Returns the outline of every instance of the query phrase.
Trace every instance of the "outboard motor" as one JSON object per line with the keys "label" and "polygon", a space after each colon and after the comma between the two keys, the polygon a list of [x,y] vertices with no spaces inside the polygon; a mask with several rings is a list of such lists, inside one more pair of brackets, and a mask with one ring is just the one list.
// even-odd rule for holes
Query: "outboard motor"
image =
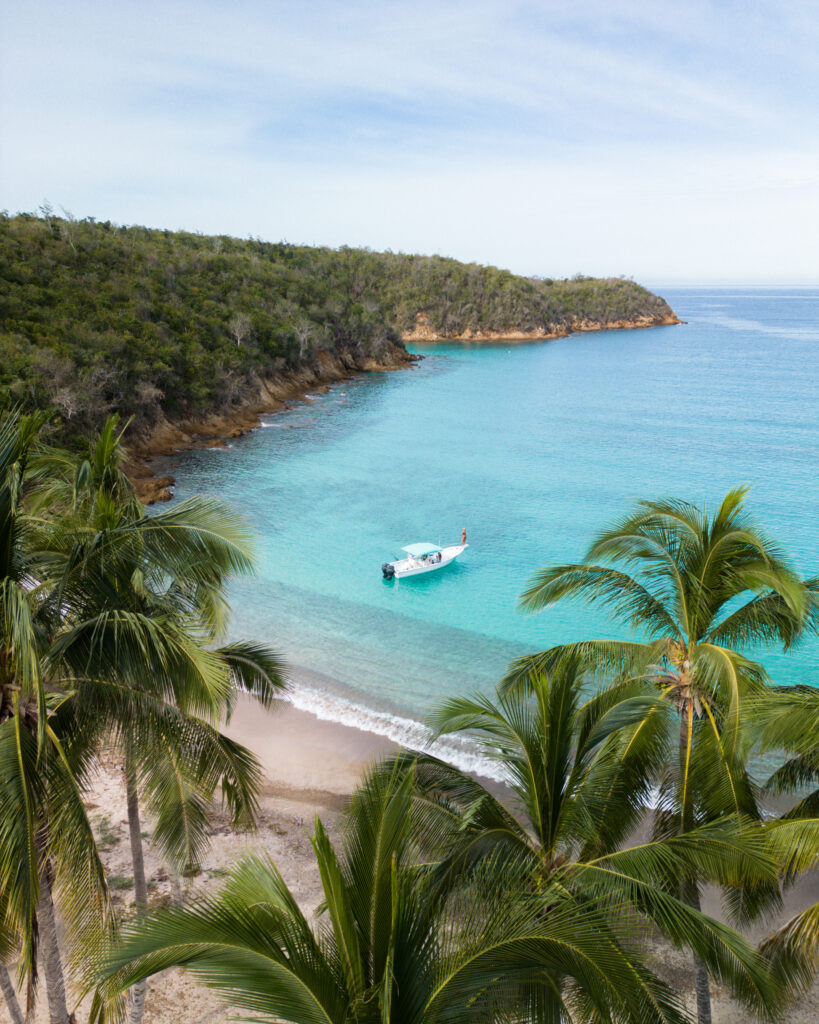
{"label": "outboard motor", "polygon": [[386,579],[393,579],[395,576],[395,566],[391,563],[382,563],[382,569],[383,577]]}

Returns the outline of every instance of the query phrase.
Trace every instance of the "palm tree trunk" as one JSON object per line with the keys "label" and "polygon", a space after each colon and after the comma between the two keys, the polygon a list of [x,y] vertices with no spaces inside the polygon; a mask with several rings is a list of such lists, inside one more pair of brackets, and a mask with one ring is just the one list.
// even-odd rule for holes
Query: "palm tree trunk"
{"label": "palm tree trunk", "polygon": [[7,968],[4,964],[0,964],[0,989],[3,993],[10,1015],[12,1024],[24,1024],[24,1018],[18,1002],[14,987],[11,981]]}
{"label": "palm tree trunk", "polygon": [[[684,786],[684,796],[680,820],[680,834],[684,834],[690,829],[692,822],[691,795],[688,788],[688,770],[690,759],[691,730],[692,726],[692,708],[690,704],[681,715],[679,745],[680,773]],[[707,970],[701,959],[694,954],[693,961],[698,1024],[712,1024],[711,1006],[709,980]],[[681,900],[697,911],[701,910],[699,895],[695,879],[685,879],[681,887]]]}
{"label": "palm tree trunk", "polygon": [[51,866],[46,859],[40,872],[40,894],[37,907],[39,930],[39,946],[46,984],[50,1024],[75,1024],[74,1015],[68,1013],[64,977],[58,941],[51,886]]}
{"label": "palm tree trunk", "polygon": [[[698,1024],[712,1024],[710,989],[708,973],[704,963],[694,953],[693,958],[697,1012],[697,1018]],[[683,901],[697,911],[701,910],[699,895],[695,884],[689,882],[684,888]]]}
{"label": "palm tree trunk", "polygon": [[181,877],[174,867],[170,865],[169,869],[169,873],[171,880],[173,886],[176,904],[181,907],[184,905],[184,894],[181,881]]}
{"label": "palm tree trunk", "polygon": [[[129,831],[134,877],[135,906],[138,918],[144,916],[147,909],[147,890],[141,832],[136,776],[131,757],[126,750],[125,763],[125,775]],[[141,1024],[144,1008],[147,982],[143,980],[134,985],[131,991],[131,1002],[129,1016],[129,1024]]]}

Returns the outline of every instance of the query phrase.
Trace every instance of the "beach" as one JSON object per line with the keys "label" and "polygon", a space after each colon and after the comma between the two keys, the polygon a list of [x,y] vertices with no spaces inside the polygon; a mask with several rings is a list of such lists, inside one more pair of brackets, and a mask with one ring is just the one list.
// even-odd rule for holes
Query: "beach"
{"label": "beach", "polygon": [[228,735],[249,747],[259,759],[264,769],[269,788],[280,797],[292,792],[294,799],[338,809],[351,792],[368,763],[399,750],[395,743],[377,734],[320,718],[281,700],[273,713],[264,713],[259,706],[247,698],[241,698],[226,730]]}
{"label": "beach", "polygon": [[[185,899],[198,892],[214,891],[222,883],[227,866],[246,853],[270,855],[308,916],[314,913],[323,896],[309,838],[318,815],[334,838],[338,835],[340,818],[360,773],[369,762],[398,748],[377,735],[321,720],[282,701],[270,713],[243,697],[226,732],[252,749],[264,766],[265,778],[260,795],[257,829],[249,833],[236,832],[218,805],[212,808],[210,845],[202,860],[202,871],[195,879],[176,882],[147,839],[144,844],[150,906],[156,908],[178,899],[178,883]],[[88,794],[87,807],[98,834],[103,837],[101,853],[109,876],[114,900],[122,911],[133,904],[133,889],[124,885],[133,878],[129,843],[125,791],[121,761],[112,753],[107,757]],[[220,999],[180,972],[172,971],[149,981],[144,1024],[222,1024],[232,1016]],[[44,988],[37,1003],[36,1024],[49,1020]],[[91,1002],[87,998],[79,1005],[78,1020],[86,1019]],[[143,818],[143,833],[151,825]]]}
{"label": "beach", "polygon": [[[306,914],[313,915],[323,898],[310,840],[315,817],[319,816],[335,840],[339,837],[345,807],[362,770],[375,759],[398,750],[394,743],[373,733],[322,719],[282,701],[269,713],[244,697],[239,703],[226,732],[252,749],[264,767],[265,781],[262,787],[257,831],[237,834],[220,808],[214,805],[211,816],[211,841],[196,879],[182,881],[183,898],[218,889],[231,862],[250,851],[271,856]],[[114,899],[123,910],[132,905],[133,893],[124,883],[132,878],[122,766],[112,754],[105,761],[88,797],[90,816],[105,838],[102,855],[110,878],[114,879]],[[144,1024],[225,1024],[231,1017],[230,1009],[213,994],[179,971],[171,971],[149,981]],[[690,958],[656,937],[649,939],[655,970],[694,1006]],[[819,900],[819,877],[816,872],[805,876],[786,894],[784,910],[771,921],[757,922],[747,933],[756,942],[809,902]],[[145,856],[151,906],[167,905],[178,898],[177,885],[146,840]],[[748,1019],[743,1008],[713,986],[713,1024],[733,1024]],[[815,984],[784,1019],[790,1024],[811,1024],[819,1018],[819,985]],[[722,917],[716,894],[706,892],[702,909],[715,916]],[[34,1020],[39,1024],[47,1022],[47,1005],[43,991]],[[88,1000],[83,1000],[78,1020],[87,1015]]]}
{"label": "beach", "polygon": [[[641,497],[681,493],[717,497],[740,480],[754,481],[753,508],[808,573],[815,564],[815,410],[802,369],[815,339],[815,294],[752,298],[691,292],[674,299],[690,324],[685,330],[584,335],[543,345],[429,346],[412,374],[367,374],[313,389],[299,402],[247,424],[248,433],[224,447],[180,453],[158,464],[158,472],[176,476],[176,501],[198,494],[225,495],[257,529],[257,574],[231,586],[231,638],[269,641],[289,663],[293,696],[269,713],[243,698],[225,730],[255,753],[264,771],[257,831],[238,834],[217,806],[211,814],[211,843],[197,878],[181,882],[184,891],[217,890],[230,863],[247,851],[271,855],[308,916],[323,899],[309,837],[317,815],[337,838],[344,810],[360,774],[373,759],[425,742],[424,717],[450,695],[492,691],[514,658],[565,639],[600,635],[607,623],[594,609],[559,605],[538,616],[521,615],[517,598],[533,570],[581,553],[595,532]],[[111,754],[88,795],[90,813],[105,841],[102,854],[118,907],[127,912],[134,900],[122,767]],[[144,1024],[220,1024],[232,1015],[214,995],[176,971],[150,981]],[[384,583],[378,567],[403,542],[455,538],[466,525],[471,549],[457,564],[411,585]],[[646,417],[649,394],[625,380],[638,364],[652,389],[673,389],[682,357],[690,361],[689,403],[675,405],[662,418]],[[812,638],[794,654],[764,651],[764,663],[776,683],[803,682],[819,670],[819,643]],[[650,939],[654,969],[693,1006],[691,958],[654,936]],[[782,911],[745,931],[756,942],[819,897],[819,880],[814,872],[786,892]],[[146,866],[152,907],[176,900],[179,888],[146,839]],[[468,771],[490,770],[466,741],[448,736],[435,752]],[[746,1011],[714,986],[714,1024],[746,1021]],[[784,1020],[804,1024],[819,1019],[819,988],[815,985]],[[789,340],[771,365],[770,332]],[[703,910],[722,917],[716,893],[704,893]],[[48,1015],[43,991],[35,1020],[44,1024]],[[756,421],[756,408],[770,410],[763,426]],[[743,312],[752,300],[755,320]],[[707,461],[690,455],[707,449]]]}

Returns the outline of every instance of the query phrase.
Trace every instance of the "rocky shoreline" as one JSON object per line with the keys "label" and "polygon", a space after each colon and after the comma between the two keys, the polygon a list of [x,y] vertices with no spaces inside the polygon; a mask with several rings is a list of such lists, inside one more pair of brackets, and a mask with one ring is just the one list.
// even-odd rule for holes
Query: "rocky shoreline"
{"label": "rocky shoreline", "polygon": [[411,354],[398,345],[392,345],[380,359],[361,358],[347,352],[333,354],[326,352],[319,353],[316,363],[296,371],[259,381],[258,386],[247,393],[243,401],[233,408],[205,416],[176,421],[162,419],[146,434],[129,439],[130,459],[126,467],[139,499],[145,504],[170,500],[173,496],[171,488],[175,481],[173,475],[156,475],[151,464],[155,458],[197,448],[226,447],[229,439],[240,437],[259,427],[261,416],[283,410],[285,403],[303,399],[308,391],[325,388],[331,384],[349,379],[363,372],[388,371],[410,367],[422,357]]}
{"label": "rocky shoreline", "polygon": [[414,328],[401,336],[404,343],[431,343],[453,341],[488,342],[552,340],[565,337],[575,333],[584,333],[605,330],[628,329],[642,329],[661,326],[669,326],[684,323],[672,312],[662,315],[642,316],[626,320],[600,321],[585,319],[573,319],[567,325],[551,324],[531,330],[494,331],[490,330],[468,329],[460,334],[439,332],[430,325],[428,316],[424,313],[417,314]]}
{"label": "rocky shoreline", "polygon": [[[225,411],[178,421],[162,419],[147,434],[130,439],[131,458],[126,469],[140,499],[145,505],[173,498],[171,488],[175,481],[172,475],[156,475],[151,464],[155,458],[197,448],[225,447],[228,440],[242,436],[259,427],[260,416],[281,410],[287,402],[302,399],[308,391],[324,388],[362,373],[407,368],[423,357],[410,354],[400,345],[391,345],[380,359],[362,358],[348,352],[319,354],[316,363],[296,371],[261,380],[240,404]],[[402,335],[402,342],[418,344],[453,341],[480,343],[553,340],[576,333],[621,329],[642,329],[683,323],[671,312],[665,315],[644,316],[628,320],[607,321],[573,320],[566,326],[552,324],[533,330],[486,331],[468,330],[459,334],[440,333],[431,326],[426,313],[417,314],[415,327]]]}

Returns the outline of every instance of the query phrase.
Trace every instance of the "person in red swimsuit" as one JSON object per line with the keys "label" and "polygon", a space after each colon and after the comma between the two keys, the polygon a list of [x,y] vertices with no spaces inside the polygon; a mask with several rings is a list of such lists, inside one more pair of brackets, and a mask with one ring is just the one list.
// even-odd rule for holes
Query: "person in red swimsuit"
{"label": "person in red swimsuit", "polygon": [[462,530],[461,545],[464,546],[466,545],[467,541],[466,529],[464,527]]}

